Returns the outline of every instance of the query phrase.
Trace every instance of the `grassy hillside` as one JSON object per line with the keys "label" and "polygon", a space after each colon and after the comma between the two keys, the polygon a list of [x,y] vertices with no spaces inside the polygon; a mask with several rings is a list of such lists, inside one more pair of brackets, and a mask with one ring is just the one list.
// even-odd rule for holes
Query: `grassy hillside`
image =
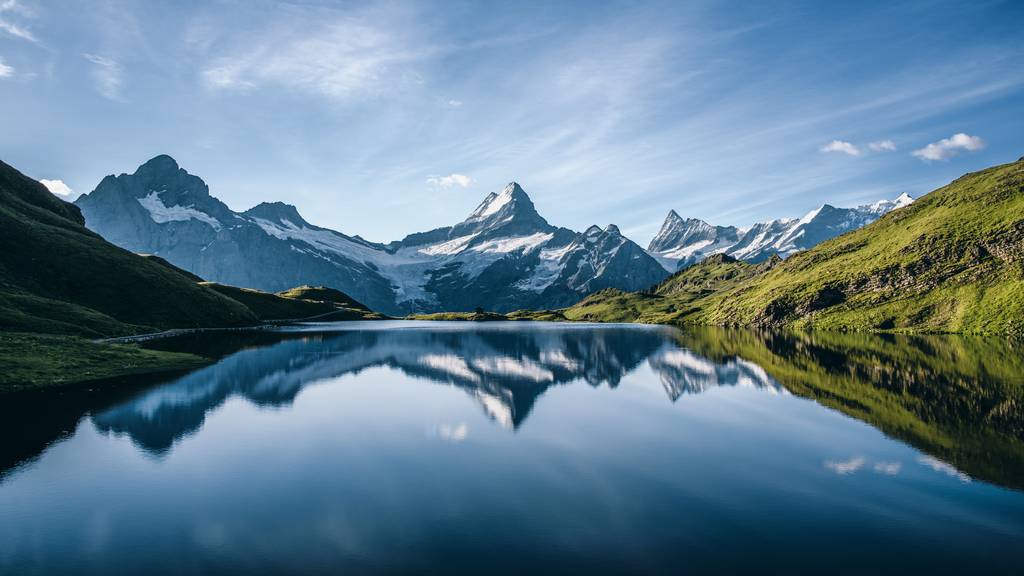
{"label": "grassy hillside", "polygon": [[271,293],[213,283],[202,283],[206,286],[245,305],[262,321],[271,321],[313,319],[327,321],[384,319],[384,316],[376,313],[339,291],[329,288],[304,286],[277,293]]}
{"label": "grassy hillside", "polygon": [[77,207],[57,199],[41,185],[0,161],[0,330],[96,336],[110,336],[181,327],[241,325],[256,322],[256,316],[245,306],[197,283],[173,269],[116,247],[85,228]]}
{"label": "grassy hillside", "polygon": [[1022,335],[1024,326],[1024,159],[1012,163],[969,174],[866,226],[769,266],[755,266],[719,258],[682,271],[646,293],[601,292],[564,311],[566,318],[600,321],[633,321],[719,325],[791,326],[830,329],[949,332]]}

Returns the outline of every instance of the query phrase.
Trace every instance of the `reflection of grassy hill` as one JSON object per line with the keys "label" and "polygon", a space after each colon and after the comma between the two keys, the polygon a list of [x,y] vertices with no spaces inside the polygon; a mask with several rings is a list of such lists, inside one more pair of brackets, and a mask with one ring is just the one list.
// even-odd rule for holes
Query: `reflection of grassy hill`
{"label": "reflection of grassy hill", "polygon": [[759,365],[794,394],[807,397],[859,419],[948,462],[972,476],[1016,488],[1024,488],[1024,358],[1005,340],[954,337],[853,334],[833,332],[797,333],[763,332],[697,328],[679,333],[680,344],[717,362],[736,355]]}
{"label": "reflection of grassy hill", "polygon": [[803,326],[828,329],[953,332],[1024,335],[1024,210],[1024,159],[969,174],[862,228],[843,235],[770,266],[755,266],[720,258],[683,270],[647,293],[601,292],[564,311],[567,318],[601,321],[639,321],[720,325]]}

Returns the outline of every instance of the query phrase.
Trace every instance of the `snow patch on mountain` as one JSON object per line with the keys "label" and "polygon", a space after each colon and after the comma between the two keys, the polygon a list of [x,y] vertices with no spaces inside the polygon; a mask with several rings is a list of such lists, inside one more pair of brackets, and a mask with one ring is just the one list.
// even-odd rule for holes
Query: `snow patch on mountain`
{"label": "snow patch on mountain", "polygon": [[155,223],[165,223],[175,221],[187,221],[193,219],[208,224],[217,231],[221,230],[222,224],[215,218],[190,206],[182,206],[176,205],[168,206],[164,204],[160,197],[160,193],[152,190],[148,195],[137,200],[149,213]]}

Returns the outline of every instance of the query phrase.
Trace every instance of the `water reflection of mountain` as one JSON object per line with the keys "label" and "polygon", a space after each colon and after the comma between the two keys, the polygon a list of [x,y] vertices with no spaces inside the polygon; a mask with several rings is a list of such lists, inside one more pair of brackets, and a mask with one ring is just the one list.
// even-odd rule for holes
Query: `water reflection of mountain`
{"label": "water reflection of mountain", "polygon": [[672,401],[684,393],[696,393],[720,385],[776,386],[753,366],[734,361],[718,366],[677,347],[672,338],[674,330],[631,327],[553,327],[528,330],[495,328],[438,330],[416,329],[371,330],[315,334],[233,354],[213,366],[198,371],[95,415],[92,419],[101,430],[128,434],[137,443],[150,451],[165,451],[176,439],[201,427],[207,413],[233,395],[240,395],[257,404],[275,406],[290,403],[305,385],[374,367],[392,367],[416,377],[457,386],[473,397],[490,417],[506,427],[517,427],[525,420],[537,398],[551,386],[581,380],[595,386],[617,387],[623,376],[634,370],[646,359],[659,374]]}
{"label": "water reflection of mountain", "polygon": [[138,446],[158,453],[202,426],[206,414],[234,395],[262,406],[288,405],[304,386],[374,367],[392,367],[412,376],[461,388],[496,421],[511,428],[522,425],[538,398],[550,387],[576,381],[613,387],[645,361],[659,377],[670,401],[719,386],[750,386],[796,394],[841,411],[914,446],[972,476],[1016,488],[1024,486],[1024,356],[1008,341],[943,336],[921,337],[828,333],[790,333],[641,327],[501,324],[460,326],[426,325],[404,329],[356,329],[342,332],[206,334],[182,342],[164,341],[161,346],[200,349],[226,355],[219,363],[138,394],[138,385],[3,397],[0,408],[0,432],[7,440],[0,447],[0,475],[39,454],[47,445],[72,432],[85,412],[101,430],[127,434]]}

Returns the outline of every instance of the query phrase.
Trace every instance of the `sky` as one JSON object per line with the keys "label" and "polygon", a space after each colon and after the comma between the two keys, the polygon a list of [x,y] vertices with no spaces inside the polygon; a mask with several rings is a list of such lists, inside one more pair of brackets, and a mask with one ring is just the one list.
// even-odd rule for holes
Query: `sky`
{"label": "sky", "polygon": [[967,172],[1024,157],[1024,2],[624,2],[412,1],[408,2],[116,0],[64,1],[0,0],[0,158],[69,198],[91,191],[105,175],[129,172],[154,155],[166,153],[209,184],[211,193],[239,212],[265,200],[292,203],[309,222],[378,242],[462,221],[487,194],[517,180],[549,223],[578,230],[611,223],[645,246],[670,210],[726,226],[800,215],[824,203],[847,207],[908,193],[917,197]]}

